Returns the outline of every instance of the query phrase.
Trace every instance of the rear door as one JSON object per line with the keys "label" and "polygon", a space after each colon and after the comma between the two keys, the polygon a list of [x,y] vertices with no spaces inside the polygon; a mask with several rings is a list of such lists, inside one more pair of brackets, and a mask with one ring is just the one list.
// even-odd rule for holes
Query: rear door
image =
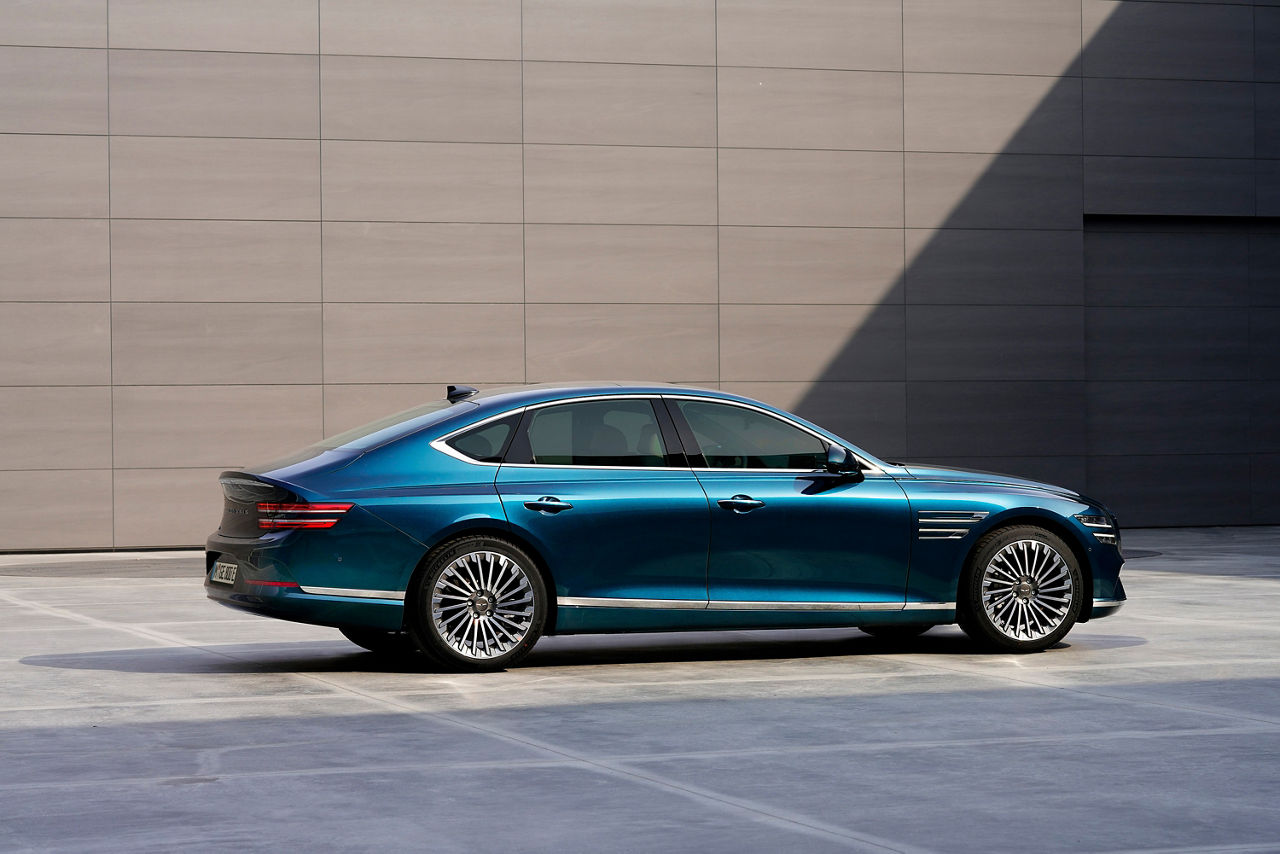
{"label": "rear door", "polygon": [[694,468],[708,495],[711,524],[708,577],[710,607],[793,610],[837,604],[869,610],[895,610],[904,604],[911,532],[909,508],[904,491],[892,478],[868,470],[861,480],[823,472],[828,444],[827,439],[764,410],[720,400],[672,397],[667,399],[688,443],[695,444],[702,456]]}
{"label": "rear door", "polygon": [[706,495],[680,451],[669,415],[654,398],[642,396],[595,397],[528,408],[495,482],[509,522],[534,541],[548,561],[561,603],[603,606],[700,608],[705,606],[709,508]]}

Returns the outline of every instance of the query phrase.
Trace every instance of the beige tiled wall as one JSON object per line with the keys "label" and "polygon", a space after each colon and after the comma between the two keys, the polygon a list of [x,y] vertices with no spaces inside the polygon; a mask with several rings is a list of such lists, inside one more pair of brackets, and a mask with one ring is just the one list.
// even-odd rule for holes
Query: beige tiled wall
{"label": "beige tiled wall", "polygon": [[[1124,388],[1086,387],[1086,366],[1113,359],[1141,377],[1177,356],[1159,348],[1130,355],[1112,352],[1128,316],[1115,312],[1134,303],[1164,304],[1110,287],[1117,305],[1086,315],[1081,213],[1252,213],[1279,187],[1272,89],[1253,89],[1279,77],[1265,50],[1254,51],[1254,10],[1228,3],[1109,3],[1107,0],[0,0],[0,550],[195,545],[217,523],[217,474],[439,395],[447,382],[479,385],[618,376],[718,385],[791,407],[863,441],[873,452],[953,457],[1081,483],[1116,471],[1089,456],[1113,452],[1109,431],[1142,427],[1117,403],[1123,417],[1088,422],[1086,399],[1094,406],[1138,392],[1131,376]],[[1237,344],[1220,358],[1268,374],[1266,353]],[[1193,317],[1169,312],[1154,319],[1169,340],[1186,335]],[[1258,9],[1258,38],[1275,40],[1280,16]],[[1213,331],[1228,346],[1239,316],[1222,314]],[[1275,445],[1255,442],[1258,466],[1274,468]],[[1267,301],[1271,280],[1255,276],[1251,288]],[[1264,409],[1277,383],[1255,393]]]}

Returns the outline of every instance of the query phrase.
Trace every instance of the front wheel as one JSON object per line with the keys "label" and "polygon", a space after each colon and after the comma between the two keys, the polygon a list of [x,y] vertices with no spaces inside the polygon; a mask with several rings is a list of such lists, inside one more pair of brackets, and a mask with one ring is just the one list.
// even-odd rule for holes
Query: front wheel
{"label": "front wheel", "polygon": [[506,540],[485,536],[472,536],[455,541],[433,555],[415,587],[409,624],[411,636],[423,652],[447,665],[470,670],[499,670],[514,664],[529,653],[540,636],[545,622],[549,599],[542,578],[532,559],[520,548]]}
{"label": "front wheel", "polygon": [[957,603],[959,625],[970,637],[982,644],[1006,651],[1031,652],[1048,648],[1065,636],[1077,620],[1083,596],[1081,571],[1075,555],[1061,538],[1036,526],[1015,526],[990,533],[979,542],[961,580]]}

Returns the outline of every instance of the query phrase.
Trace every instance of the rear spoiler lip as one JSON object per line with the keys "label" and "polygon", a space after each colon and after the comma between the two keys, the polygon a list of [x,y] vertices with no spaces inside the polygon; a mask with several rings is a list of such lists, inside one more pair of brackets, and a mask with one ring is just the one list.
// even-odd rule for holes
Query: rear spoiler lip
{"label": "rear spoiler lip", "polygon": [[222,472],[219,476],[219,481],[225,478],[230,478],[256,481],[284,489],[305,500],[313,500],[320,497],[319,493],[293,482],[265,474],[260,474],[242,470],[229,470]]}

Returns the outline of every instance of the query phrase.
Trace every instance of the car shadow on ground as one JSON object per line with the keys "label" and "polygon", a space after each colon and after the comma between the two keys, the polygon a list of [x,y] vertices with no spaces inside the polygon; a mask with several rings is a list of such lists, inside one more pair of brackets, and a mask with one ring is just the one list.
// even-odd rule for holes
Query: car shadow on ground
{"label": "car shadow on ground", "polygon": [[[943,630],[907,640],[875,638],[855,631],[834,633],[826,630],[820,633],[785,632],[781,637],[765,638],[760,632],[744,633],[719,632],[695,637],[664,635],[577,636],[546,639],[517,669],[610,665],[732,661],[769,661],[892,655],[968,656],[993,654],[956,631]],[[244,644],[128,649],[31,655],[19,660],[25,666],[134,673],[198,674],[337,673],[341,672],[410,673],[450,672],[419,656],[385,656],[359,650],[340,640],[287,643]],[[1091,634],[1075,643],[1088,650],[1145,645],[1144,637]],[[1071,650],[1074,644],[1063,641],[1041,655]]]}

